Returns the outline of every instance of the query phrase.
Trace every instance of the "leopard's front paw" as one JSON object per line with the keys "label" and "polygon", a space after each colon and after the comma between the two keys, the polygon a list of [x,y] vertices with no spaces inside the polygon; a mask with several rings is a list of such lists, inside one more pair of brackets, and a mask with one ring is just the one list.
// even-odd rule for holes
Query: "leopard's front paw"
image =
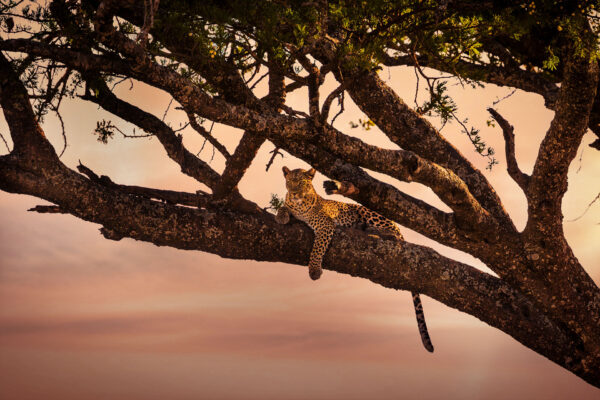
{"label": "leopard's front paw", "polygon": [[280,224],[286,224],[290,221],[290,217],[289,212],[286,208],[282,207],[278,210],[278,211],[275,217],[276,221]]}
{"label": "leopard's front paw", "polygon": [[330,195],[339,193],[338,192],[340,187],[340,182],[332,180],[328,180],[323,182],[323,186],[325,190],[326,194]]}
{"label": "leopard's front paw", "polygon": [[309,275],[312,280],[316,280],[319,279],[322,274],[322,268],[319,266],[309,266]]}
{"label": "leopard's front paw", "polygon": [[323,186],[325,190],[328,195],[334,194],[338,194],[348,196],[359,193],[359,189],[355,187],[353,183],[346,181],[342,181],[331,180],[327,181],[324,181]]}

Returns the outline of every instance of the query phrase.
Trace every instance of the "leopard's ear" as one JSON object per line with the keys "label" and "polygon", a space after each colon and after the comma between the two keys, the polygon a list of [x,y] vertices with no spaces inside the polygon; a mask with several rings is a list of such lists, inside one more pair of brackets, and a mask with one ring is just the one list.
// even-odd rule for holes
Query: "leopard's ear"
{"label": "leopard's ear", "polygon": [[285,165],[282,169],[284,176],[285,177],[287,176],[290,171],[289,168],[288,169]]}
{"label": "leopard's ear", "polygon": [[311,168],[311,169],[307,171],[307,174],[312,178],[310,179],[314,178],[316,171],[314,168]]}

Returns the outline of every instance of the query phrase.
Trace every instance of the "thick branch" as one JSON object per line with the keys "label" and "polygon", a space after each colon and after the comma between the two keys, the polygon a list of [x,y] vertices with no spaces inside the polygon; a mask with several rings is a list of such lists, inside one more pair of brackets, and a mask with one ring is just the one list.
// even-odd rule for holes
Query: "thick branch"
{"label": "thick branch", "polygon": [[9,127],[10,132],[14,145],[13,151],[17,156],[31,158],[39,157],[50,158],[56,158],[56,153],[45,137],[44,133],[37,122],[29,100],[27,92],[21,83],[18,76],[14,71],[9,61],[0,52],[0,104]]}
{"label": "thick branch", "polygon": [[419,182],[431,188],[433,192],[455,212],[456,218],[464,229],[492,232],[497,232],[497,224],[487,211],[483,208],[470,192],[466,184],[450,170],[442,167],[423,158],[410,151],[400,150],[388,150],[368,145],[358,139],[344,135],[332,128],[326,127],[322,133],[317,137],[319,145],[341,158],[350,163],[368,168],[407,182]]}
{"label": "thick branch", "polygon": [[[180,248],[206,251],[230,258],[263,260],[305,264],[312,245],[312,233],[305,224],[279,225],[270,214],[263,213],[254,215],[179,207],[126,194],[116,188],[96,183],[62,167],[43,177],[23,170],[3,156],[0,160],[0,190],[30,194],[50,201],[77,217],[104,225],[104,234],[113,239],[127,237]],[[408,243],[373,239],[355,231],[344,231],[337,233],[325,258],[324,268],[369,279],[386,287],[410,290],[426,294],[460,310],[467,312],[504,331],[523,343],[581,376],[582,371],[577,363],[579,353],[563,333],[533,307],[529,301],[498,279],[465,265],[446,258],[428,248]],[[600,379],[596,371],[581,377],[591,381]],[[293,252],[288,251],[291,240],[295,243]]]}
{"label": "thick branch", "polygon": [[[565,239],[562,223],[562,200],[567,188],[567,177],[569,165],[576,155],[577,150],[587,129],[588,118],[598,83],[598,66],[596,62],[572,54],[566,63],[555,116],[541,145],[531,178],[527,193],[529,217],[523,236],[530,245],[528,250],[531,261],[531,269],[518,284],[524,292],[530,291],[542,309],[557,320],[561,319],[575,332],[581,337],[589,352],[600,356],[600,337],[597,330],[600,325],[600,290],[579,263]],[[560,307],[551,307],[553,303],[560,304]],[[541,284],[545,286],[543,291],[538,289]],[[549,302],[550,295],[553,301]]]}
{"label": "thick branch", "polygon": [[214,189],[214,200],[221,200],[228,196],[236,189],[239,182],[242,178],[265,140],[263,137],[252,132],[245,131],[233,155],[227,160],[225,169],[222,174],[218,183]]}
{"label": "thick branch", "polygon": [[589,114],[595,97],[598,83],[598,66],[595,61],[590,63],[585,57],[571,56],[565,67],[565,76],[562,83],[556,109],[556,114],[546,135],[541,145],[531,178],[529,203],[530,221],[539,221],[548,224],[560,225],[562,221],[561,205],[563,196],[567,188],[567,176],[569,165],[575,157],[583,136],[587,130]]}

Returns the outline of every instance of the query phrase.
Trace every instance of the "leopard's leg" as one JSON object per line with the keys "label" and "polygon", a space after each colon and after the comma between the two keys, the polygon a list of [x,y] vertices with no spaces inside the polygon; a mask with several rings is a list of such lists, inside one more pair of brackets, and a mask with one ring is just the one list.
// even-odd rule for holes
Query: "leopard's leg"
{"label": "leopard's leg", "polygon": [[286,224],[289,222],[290,218],[290,213],[287,207],[283,206],[279,208],[275,217],[276,221],[277,222],[281,224]]}
{"label": "leopard's leg", "polygon": [[315,237],[312,250],[310,255],[309,266],[309,275],[311,279],[316,280],[322,275],[322,261],[333,236],[334,230],[334,225],[332,221],[328,220],[324,220],[313,228],[315,233]]}
{"label": "leopard's leg", "polygon": [[397,240],[404,240],[403,236],[399,228],[394,222],[371,210],[360,205],[357,210],[359,221],[367,227],[367,231],[374,231],[382,234],[385,236],[390,236]]}

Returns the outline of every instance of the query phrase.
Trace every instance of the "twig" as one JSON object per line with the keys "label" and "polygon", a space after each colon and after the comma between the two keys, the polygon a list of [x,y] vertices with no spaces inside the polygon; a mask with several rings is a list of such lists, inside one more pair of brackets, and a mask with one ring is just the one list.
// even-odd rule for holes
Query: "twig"
{"label": "twig", "polygon": [[567,220],[566,222],[574,222],[578,220],[584,216],[589,210],[594,203],[600,199],[600,191],[596,196],[588,205],[582,214],[576,218],[571,220]]}
{"label": "twig", "polygon": [[140,135],[136,135],[135,132],[135,128],[134,130],[134,134],[132,135],[124,133],[122,130],[115,125],[111,124],[109,124],[109,127],[114,129],[120,133],[124,138],[143,138],[156,136],[152,133],[151,133]]}
{"label": "twig", "polygon": [[130,89],[128,90],[132,90],[133,88],[133,80],[129,77],[125,77],[120,80],[114,83],[111,89],[110,88],[111,93],[115,88],[116,86],[125,81],[128,80],[130,81]]}
{"label": "twig", "polygon": [[249,89],[252,90],[257,86],[259,82],[261,82],[264,78],[268,76],[269,72],[268,70],[266,73],[265,73],[256,80]]}
{"label": "twig", "polygon": [[191,125],[189,124],[191,123],[187,122],[183,124],[180,128],[176,129],[173,130],[174,134],[175,133],[179,132],[185,129],[189,126]]}
{"label": "twig", "polygon": [[504,100],[510,97],[515,94],[517,89],[515,88],[508,94],[501,98],[494,101],[493,100],[493,104],[494,106],[498,104]]}
{"label": "twig", "polygon": [[582,159],[585,148],[585,146],[582,146],[582,148],[579,159],[578,160],[579,165],[577,170],[576,173],[579,173],[582,167]]}
{"label": "twig", "polygon": [[67,147],[67,140],[65,126],[64,121],[61,114],[60,114],[58,106],[54,107],[52,107],[52,109],[55,113],[57,117],[59,120],[61,127],[61,131],[64,145],[62,150],[59,156],[59,159],[63,155]]}
{"label": "twig", "polygon": [[9,153],[11,152],[11,151],[7,142],[3,135],[0,132],[0,137],[4,143]]}
{"label": "twig", "polygon": [[294,115],[298,115],[302,116],[306,118],[310,118],[310,116],[304,112],[295,110],[292,108],[284,104],[282,104],[281,107],[281,109],[287,113],[287,114],[292,116]]}
{"label": "twig", "polygon": [[[214,126],[214,121],[212,121],[211,127],[209,131],[208,131],[198,123],[194,114],[186,111],[188,116],[189,122],[193,129],[205,139],[201,149],[197,154],[198,155],[201,153],[207,140],[209,142],[213,145],[214,149],[215,148],[227,159],[231,157],[231,154],[227,150],[224,145],[217,141],[211,133]],[[214,152],[213,155],[214,158]]]}
{"label": "twig", "polygon": [[163,115],[162,120],[163,121],[164,121],[171,106],[174,99],[173,98],[172,96],[167,107]]}
{"label": "twig", "polygon": [[267,172],[273,163],[276,156],[279,155],[283,158],[284,157],[283,153],[280,152],[280,148],[279,147],[275,147],[270,153],[272,153],[272,155],[266,165],[266,170]]}

